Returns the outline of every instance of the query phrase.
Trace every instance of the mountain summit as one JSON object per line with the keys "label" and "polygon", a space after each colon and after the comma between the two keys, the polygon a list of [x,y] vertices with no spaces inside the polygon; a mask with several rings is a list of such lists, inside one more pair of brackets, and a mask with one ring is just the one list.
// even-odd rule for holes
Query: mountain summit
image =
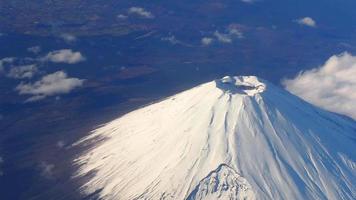
{"label": "mountain summit", "polygon": [[238,77],[227,77],[206,83],[125,115],[93,131],[90,135],[78,142],[78,144],[91,143],[92,147],[74,161],[79,167],[76,176],[90,175],[82,188],[85,193],[98,192],[101,198],[127,200],[135,199],[214,200],[249,200],[256,199],[261,200],[340,199],[356,199],[356,122],[315,107],[266,81],[253,76],[240,76]]}

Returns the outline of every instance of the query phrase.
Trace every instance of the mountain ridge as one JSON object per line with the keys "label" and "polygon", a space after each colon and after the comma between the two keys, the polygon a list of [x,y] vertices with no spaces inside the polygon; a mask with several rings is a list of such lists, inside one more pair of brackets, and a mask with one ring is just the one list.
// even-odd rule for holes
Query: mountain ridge
{"label": "mountain ridge", "polygon": [[73,162],[80,166],[75,176],[83,176],[95,170],[95,174],[82,188],[84,193],[92,193],[101,188],[100,197],[106,199],[186,199],[204,178],[223,164],[234,170],[250,185],[253,193],[246,199],[352,199],[356,196],[355,181],[356,167],[355,142],[356,126],[354,122],[315,107],[266,81],[253,76],[242,76],[238,77],[227,77],[206,83],[125,115],[95,130],[87,137],[77,143],[82,144],[97,137],[105,137],[105,140],[96,144],[87,152],[81,155]]}

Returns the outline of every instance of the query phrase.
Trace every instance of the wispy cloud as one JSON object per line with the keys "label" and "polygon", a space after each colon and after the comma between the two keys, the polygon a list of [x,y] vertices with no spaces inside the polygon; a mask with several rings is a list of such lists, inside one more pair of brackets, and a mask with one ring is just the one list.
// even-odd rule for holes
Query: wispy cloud
{"label": "wispy cloud", "polygon": [[76,41],[77,39],[78,38],[74,35],[67,33],[63,33],[59,35],[60,38],[64,40],[64,41],[68,43],[72,43]]}
{"label": "wispy cloud", "polygon": [[232,41],[232,39],[230,35],[228,34],[218,32],[220,31],[216,31],[215,30],[214,35],[219,42],[226,43],[231,43]]}
{"label": "wispy cloud", "polygon": [[44,161],[42,161],[39,165],[40,172],[41,176],[47,179],[53,179],[54,177],[54,171],[55,165]]}
{"label": "wispy cloud", "polygon": [[302,17],[304,18],[297,19],[296,22],[301,25],[312,27],[316,27],[316,23],[315,20],[314,20],[310,17]]}
{"label": "wispy cloud", "polygon": [[170,43],[174,45],[180,43],[180,41],[176,39],[177,38],[173,35],[166,37],[162,37],[161,40],[164,41],[168,41]]}
{"label": "wispy cloud", "polygon": [[41,47],[39,46],[33,46],[28,48],[27,47],[27,51],[32,53],[37,54],[40,52],[41,52]]}
{"label": "wispy cloud", "polygon": [[45,56],[40,59],[42,61],[48,61],[57,63],[61,63],[74,64],[83,61],[87,60],[86,59],[80,52],[74,52],[73,50],[69,49],[61,49],[63,50],[58,50],[50,52]]}
{"label": "wispy cloud", "polygon": [[62,148],[65,146],[65,142],[61,140],[59,140],[56,144],[57,147],[61,149]]}
{"label": "wispy cloud", "polygon": [[356,77],[356,57],[348,53],[342,53],[344,54],[331,56],[322,67],[302,72],[294,78],[285,80],[282,82],[285,86],[287,90],[296,95],[311,103],[331,111],[349,116],[356,119]]}
{"label": "wispy cloud", "polygon": [[166,37],[162,37],[161,40],[164,41],[168,42],[173,45],[179,44],[180,45],[188,47],[192,47],[193,45],[186,42],[184,42],[180,40],[178,40],[174,35],[170,35]]}
{"label": "wispy cloud", "polygon": [[149,11],[148,11],[141,7],[131,7],[130,9],[129,7],[128,13],[131,14],[139,16],[143,18],[147,18],[150,19],[154,18],[154,15]]}
{"label": "wispy cloud", "polygon": [[128,16],[123,14],[118,14],[117,17],[118,19],[123,20],[128,18]]}
{"label": "wispy cloud", "polygon": [[227,29],[223,32],[215,31],[213,35],[214,35],[219,42],[224,43],[232,43],[235,38],[242,39],[244,37],[242,31],[240,31],[236,25],[229,25]]}
{"label": "wispy cloud", "polygon": [[10,71],[8,72],[7,77],[12,78],[18,79],[31,78],[38,72],[38,69],[36,64],[30,64],[32,65],[27,65],[21,66],[11,67]]}
{"label": "wispy cloud", "polygon": [[12,64],[15,60],[17,58],[13,57],[6,57],[1,59],[0,60],[0,72],[3,72],[4,70],[6,65],[8,65]]}
{"label": "wispy cloud", "polygon": [[241,0],[242,2],[247,3],[253,3],[257,0]]}
{"label": "wispy cloud", "polygon": [[207,37],[203,37],[201,40],[202,45],[207,46],[211,44],[213,44],[211,43],[215,40],[213,38]]}
{"label": "wispy cloud", "polygon": [[72,78],[68,77],[66,73],[62,71],[58,71],[47,75],[43,77],[38,81],[34,83],[21,83],[17,86],[15,90],[18,91],[20,95],[30,95],[32,96],[25,101],[28,102],[37,101],[45,98],[49,96],[64,94],[68,93],[74,89],[83,85],[84,80],[76,78]]}
{"label": "wispy cloud", "polygon": [[230,25],[227,30],[229,35],[234,36],[240,39],[242,39],[244,37],[242,31],[241,31],[234,25]]}

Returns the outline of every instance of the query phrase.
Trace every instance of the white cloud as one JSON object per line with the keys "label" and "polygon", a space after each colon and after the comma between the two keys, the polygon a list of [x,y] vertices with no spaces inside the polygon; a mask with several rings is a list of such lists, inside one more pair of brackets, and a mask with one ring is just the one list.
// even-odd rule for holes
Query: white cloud
{"label": "white cloud", "polygon": [[316,22],[310,17],[303,17],[305,18],[301,18],[295,21],[298,23],[298,24],[307,26],[311,27],[315,27],[316,26]]}
{"label": "white cloud", "polygon": [[282,82],[285,86],[287,90],[296,95],[311,103],[321,107],[327,110],[346,115],[356,119],[356,57],[348,53],[344,53],[339,55],[335,55],[329,58],[323,66],[310,70],[302,72],[293,79],[285,80]]}
{"label": "white cloud", "polygon": [[9,64],[12,64],[15,60],[15,58],[13,57],[7,57],[0,59],[0,72],[4,71],[5,66]]}
{"label": "white cloud", "polygon": [[203,37],[201,40],[202,45],[207,46],[211,44],[213,42],[213,38],[207,37]]}
{"label": "white cloud", "polygon": [[128,18],[128,16],[122,14],[118,14],[117,17],[118,19],[123,20]]}
{"label": "white cloud", "polygon": [[13,67],[11,68],[7,75],[7,77],[18,79],[31,78],[37,73],[38,69],[36,65],[34,64],[30,64],[32,65],[28,65]]}
{"label": "white cloud", "polygon": [[169,35],[171,36],[163,37],[162,36],[161,40],[164,41],[171,43],[173,45],[179,44],[180,45],[188,47],[192,47],[192,45],[190,44],[177,39],[174,35]]}
{"label": "white cloud", "polygon": [[229,25],[229,26],[224,33],[218,32],[220,31],[216,31],[215,30],[214,35],[219,42],[224,43],[232,43],[235,38],[243,39],[243,33],[236,27],[238,26],[231,24],[233,25]]}
{"label": "white cloud", "polygon": [[173,35],[171,36],[161,38],[162,41],[167,41],[174,45],[180,43],[180,41],[176,39],[177,38]]}
{"label": "white cloud", "polygon": [[47,96],[51,96],[69,93],[69,92],[78,87],[82,86],[84,80],[76,78],[69,78],[65,72],[61,71],[57,71],[57,72],[47,75],[41,78],[42,79],[33,83],[28,83],[26,84],[22,83],[18,85],[15,89],[21,95],[33,95],[25,101],[28,102],[40,100],[47,97]]}
{"label": "white cloud", "polygon": [[41,51],[41,47],[39,46],[35,46],[27,48],[27,51],[32,53],[37,54]]}
{"label": "white cloud", "polygon": [[70,49],[61,49],[63,50],[59,50],[53,51],[48,53],[45,57],[41,58],[42,61],[48,61],[58,63],[62,63],[73,64],[86,60],[86,58],[79,52],[75,52]]}
{"label": "white cloud", "polygon": [[223,43],[231,43],[232,41],[232,39],[230,35],[228,34],[221,33],[217,31],[216,32],[215,30],[214,35],[217,39],[219,41]]}
{"label": "white cloud", "polygon": [[77,40],[76,36],[66,33],[63,33],[62,35],[61,33],[59,37],[65,41],[65,42],[70,43],[75,42]]}
{"label": "white cloud", "polygon": [[237,28],[233,26],[229,26],[228,29],[228,31],[229,35],[234,36],[235,36],[240,39],[244,38],[243,37],[243,33]]}
{"label": "white cloud", "polygon": [[130,14],[134,14],[144,18],[154,18],[154,15],[150,12],[141,7],[131,7],[130,9],[129,7],[128,13]]}

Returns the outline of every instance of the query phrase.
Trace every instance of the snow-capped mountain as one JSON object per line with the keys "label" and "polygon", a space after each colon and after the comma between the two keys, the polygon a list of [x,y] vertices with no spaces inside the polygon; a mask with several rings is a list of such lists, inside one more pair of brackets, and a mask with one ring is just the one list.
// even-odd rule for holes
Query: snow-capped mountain
{"label": "snow-capped mountain", "polygon": [[127,114],[95,130],[87,137],[76,144],[92,143],[92,147],[73,162],[80,167],[75,176],[82,176],[90,174],[89,179],[82,187],[83,192],[90,193],[97,191],[101,198],[127,200],[135,199],[214,200],[227,200],[252,199],[265,200],[348,199],[356,199],[356,122],[335,114],[317,108],[266,81],[253,76],[243,76],[239,77],[228,77],[206,83],[153,104]]}

